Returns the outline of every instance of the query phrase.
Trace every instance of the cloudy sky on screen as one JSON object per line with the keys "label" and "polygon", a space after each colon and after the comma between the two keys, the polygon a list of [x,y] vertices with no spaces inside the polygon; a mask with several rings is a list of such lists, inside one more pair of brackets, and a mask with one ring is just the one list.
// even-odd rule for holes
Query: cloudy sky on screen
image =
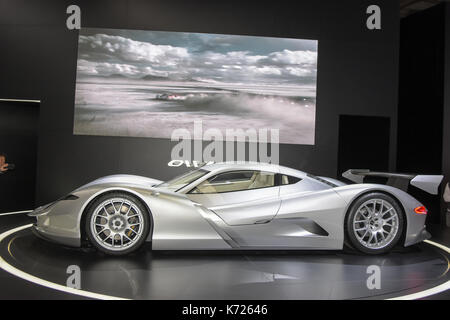
{"label": "cloudy sky on screen", "polygon": [[269,83],[301,85],[315,85],[317,68],[317,40],[310,40],[212,34],[192,33],[84,28],[80,30],[77,72],[79,76],[98,76],[107,77],[119,75],[135,79],[142,78],[158,80],[164,79],[177,81],[195,81],[262,84]]}

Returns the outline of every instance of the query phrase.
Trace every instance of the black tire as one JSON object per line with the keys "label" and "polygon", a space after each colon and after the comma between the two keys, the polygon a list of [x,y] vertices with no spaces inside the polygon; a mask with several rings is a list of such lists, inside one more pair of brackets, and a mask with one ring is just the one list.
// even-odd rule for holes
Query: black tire
{"label": "black tire", "polygon": [[[86,213],[85,226],[86,234],[91,244],[98,250],[109,255],[120,256],[129,254],[139,249],[146,240],[151,229],[151,221],[148,210],[146,208],[137,198],[127,193],[121,192],[115,192],[111,193],[108,193],[101,196],[94,200],[89,206]],[[124,199],[140,210],[142,219],[142,230],[140,230],[140,235],[135,243],[130,244],[126,247],[113,250],[101,245],[97,237],[95,236],[91,226],[91,221],[96,210],[100,206],[105,202],[114,199]],[[128,222],[129,218],[126,219]]]}
{"label": "black tire", "polygon": [[[351,246],[353,248],[363,253],[373,255],[386,253],[396,246],[402,237],[404,228],[404,213],[402,208],[394,198],[386,194],[378,192],[371,192],[360,197],[352,204],[347,213],[344,225],[345,239]],[[362,244],[355,235],[355,229],[354,218],[361,206],[368,201],[377,199],[383,200],[395,209],[398,217],[398,227],[397,231],[388,244],[380,248],[370,248]]]}

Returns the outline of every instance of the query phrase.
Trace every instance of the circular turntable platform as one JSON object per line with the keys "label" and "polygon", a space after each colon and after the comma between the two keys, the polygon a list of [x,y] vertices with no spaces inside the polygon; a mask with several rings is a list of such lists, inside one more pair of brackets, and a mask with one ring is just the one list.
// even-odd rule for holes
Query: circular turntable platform
{"label": "circular turntable platform", "polygon": [[[411,298],[421,298],[420,293],[447,284],[450,279],[449,268],[449,253],[429,243],[424,243],[407,248],[397,248],[391,253],[379,256],[369,256],[349,251],[337,251],[223,252],[152,252],[148,246],[131,255],[124,257],[110,257],[91,249],[73,249],[46,242],[34,236],[27,225],[5,230],[0,237],[1,268],[24,279],[52,288],[65,291],[70,265],[79,267],[81,278],[81,290],[77,290],[76,294],[88,297],[102,298],[151,299],[379,299],[403,297],[414,294]],[[373,272],[374,268],[380,271],[379,288],[373,288]]]}

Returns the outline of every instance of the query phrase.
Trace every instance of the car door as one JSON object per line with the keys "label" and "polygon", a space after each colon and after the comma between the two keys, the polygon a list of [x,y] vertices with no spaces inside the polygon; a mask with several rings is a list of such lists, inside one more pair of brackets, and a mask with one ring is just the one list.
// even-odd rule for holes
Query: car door
{"label": "car door", "polygon": [[277,213],[280,207],[281,202],[279,196],[279,187],[276,181],[276,173],[256,170],[233,170],[216,174],[205,180],[187,193],[187,195],[190,199],[203,205],[217,214],[230,226],[265,223],[271,220]]}

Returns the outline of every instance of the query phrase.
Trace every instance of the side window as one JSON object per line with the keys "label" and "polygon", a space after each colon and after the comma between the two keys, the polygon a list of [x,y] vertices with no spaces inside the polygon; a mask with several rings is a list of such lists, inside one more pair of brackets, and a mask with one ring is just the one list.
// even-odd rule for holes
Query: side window
{"label": "side window", "polygon": [[287,185],[294,184],[302,180],[301,178],[286,175],[282,174],[284,175],[281,175],[281,185]]}
{"label": "side window", "polygon": [[249,190],[276,186],[275,185],[275,174],[270,172],[254,171],[242,170],[244,171],[236,171],[221,173],[214,176],[204,181],[190,192],[194,194],[204,194],[219,193],[239,191]]}

